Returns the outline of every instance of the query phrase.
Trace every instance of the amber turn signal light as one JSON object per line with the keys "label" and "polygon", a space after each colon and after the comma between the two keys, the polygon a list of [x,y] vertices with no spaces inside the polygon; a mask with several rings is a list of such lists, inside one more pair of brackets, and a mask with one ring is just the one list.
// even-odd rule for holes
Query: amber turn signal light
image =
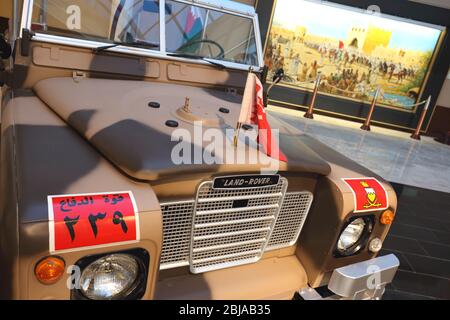
{"label": "amber turn signal light", "polygon": [[65,267],[65,261],[58,257],[46,257],[37,264],[35,268],[35,274],[37,279],[42,283],[48,285],[56,283],[60,279],[64,273]]}
{"label": "amber turn signal light", "polygon": [[395,213],[391,210],[387,210],[383,212],[381,216],[380,221],[383,225],[389,225],[393,222],[395,217]]}

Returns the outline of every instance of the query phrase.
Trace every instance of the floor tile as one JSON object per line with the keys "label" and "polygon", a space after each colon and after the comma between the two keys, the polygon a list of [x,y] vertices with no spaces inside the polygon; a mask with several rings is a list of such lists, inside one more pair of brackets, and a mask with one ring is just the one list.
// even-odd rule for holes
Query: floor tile
{"label": "floor tile", "polygon": [[435,277],[427,275],[419,274],[401,270],[397,272],[397,273],[393,283],[393,287],[397,290],[426,296],[435,297],[439,299],[450,299],[450,280],[442,278]]}
{"label": "floor tile", "polygon": [[412,267],[415,272],[435,276],[442,277],[450,279],[450,260],[446,260],[434,258],[433,257],[404,253],[404,255]]}
{"label": "floor tile", "polygon": [[386,291],[383,297],[383,300],[436,300],[436,298],[415,294],[410,293],[402,291],[392,290],[386,290]]}
{"label": "floor tile", "polygon": [[383,244],[383,248],[393,250],[400,251],[406,253],[410,253],[426,255],[426,251],[420,245],[418,241],[414,239],[406,238],[402,238],[397,236],[391,235],[389,235],[385,240]]}
{"label": "floor tile", "polygon": [[438,239],[439,244],[450,245],[450,233],[446,232],[433,231],[433,232]]}
{"label": "floor tile", "polygon": [[403,213],[405,212],[400,208],[395,219],[399,223],[414,226],[437,231],[444,232],[448,232],[446,225],[442,223],[439,219],[427,217],[423,217],[426,215],[426,212],[421,212],[421,217],[413,213],[407,215]]}
{"label": "floor tile", "polygon": [[401,237],[413,239],[439,243],[440,241],[436,234],[433,231],[414,226],[406,225],[398,223],[394,223],[390,230],[390,235],[399,236]]}
{"label": "floor tile", "polygon": [[419,241],[420,246],[424,249],[429,256],[442,259],[450,260],[450,246],[443,245],[441,244],[431,243],[423,241]]}

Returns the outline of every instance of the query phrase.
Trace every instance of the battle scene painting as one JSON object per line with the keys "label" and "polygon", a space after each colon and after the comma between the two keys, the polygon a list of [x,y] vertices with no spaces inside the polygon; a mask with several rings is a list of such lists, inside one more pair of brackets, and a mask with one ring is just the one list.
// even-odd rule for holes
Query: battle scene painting
{"label": "battle scene painting", "polygon": [[414,112],[418,102],[441,37],[445,29],[437,26],[425,25],[409,20],[401,20],[375,12],[370,13],[328,3],[305,0],[277,0],[265,54],[265,63],[269,68],[269,77],[282,67],[286,75],[281,84],[312,92],[319,73],[321,77],[319,89],[320,93],[368,102],[372,101],[376,91],[380,88],[378,104]]}

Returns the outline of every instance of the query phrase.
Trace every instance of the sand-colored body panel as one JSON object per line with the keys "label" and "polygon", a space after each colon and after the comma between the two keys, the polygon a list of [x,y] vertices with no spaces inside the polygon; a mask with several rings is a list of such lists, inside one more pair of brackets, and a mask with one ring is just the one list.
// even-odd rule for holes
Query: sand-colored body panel
{"label": "sand-colored body panel", "polygon": [[[135,197],[139,212],[141,241],[137,244],[96,249],[59,254],[70,266],[83,257],[103,252],[120,251],[136,247],[146,249],[150,255],[149,273],[155,275],[159,268],[159,259],[162,243],[162,219],[158,199],[148,184],[132,181],[121,174],[108,162],[100,157],[95,150],[84,141],[30,92],[24,92],[22,96],[9,101],[3,112],[2,135],[2,146],[11,148],[3,155],[14,155],[13,159],[2,159],[2,177],[8,177],[2,184],[2,226],[3,234],[1,255],[2,259],[2,274],[7,275],[2,283],[2,297],[18,299],[70,299],[70,291],[66,285],[68,274],[52,287],[40,284],[34,276],[34,267],[38,261],[49,254],[49,240],[48,210],[45,198],[49,195],[106,192],[130,190]],[[157,276],[150,276],[145,298],[152,298]],[[11,172],[17,176],[10,177]]]}
{"label": "sand-colored body panel", "polygon": [[[179,128],[195,134],[195,120],[204,121],[204,127],[218,129],[221,138],[231,142],[233,137],[226,134],[227,128],[233,130],[239,117],[247,70],[235,68],[220,68],[206,63],[160,55],[144,55],[104,51],[94,54],[91,47],[83,47],[77,44],[38,41],[16,42],[13,73],[5,73],[9,89],[2,103],[0,234],[0,297],[10,299],[75,299],[67,283],[70,274],[66,274],[54,285],[43,285],[36,279],[34,268],[41,259],[49,255],[49,218],[47,196],[126,191],[131,191],[135,198],[139,219],[140,238],[138,242],[56,253],[70,266],[89,256],[120,252],[138,248],[146,250],[150,256],[143,299],[289,299],[301,288],[325,286],[336,268],[373,258],[376,254],[369,251],[367,243],[354,255],[343,257],[335,255],[336,242],[351,217],[371,216],[374,224],[368,240],[386,237],[389,227],[378,222],[383,209],[357,215],[353,193],[343,178],[377,177],[387,192],[389,208],[395,212],[397,204],[395,193],[391,186],[378,176],[332,149],[269,114],[268,118],[272,128],[279,130],[279,146],[289,161],[276,161],[278,174],[287,181],[286,188],[275,194],[252,198],[243,193],[231,200],[230,208],[218,211],[218,215],[237,209],[245,212],[249,200],[261,199],[262,207],[267,198],[279,197],[270,231],[263,240],[268,243],[287,194],[304,193],[311,196],[312,206],[305,205],[298,238],[291,244],[266,250],[252,263],[196,274],[186,264],[161,270],[160,262],[165,244],[165,215],[162,206],[169,203],[197,203],[200,186],[219,177],[261,174],[265,161],[274,161],[258,148],[256,138],[245,143],[244,154],[260,159],[256,163],[224,161],[220,164],[194,163],[174,164],[171,153],[176,142],[170,138],[176,129],[165,124],[169,120],[177,120]],[[195,207],[190,208],[188,222],[177,220],[193,239]],[[217,155],[223,160],[226,154],[236,148],[231,144],[222,146]],[[208,141],[192,141],[190,147],[203,150]],[[159,102],[160,108],[149,108],[149,102]],[[191,112],[184,109],[187,97],[190,102]],[[262,210],[247,218],[258,220]],[[30,45],[29,53],[21,51],[22,45]],[[218,243],[219,247],[227,247],[228,243]],[[263,70],[253,70],[260,75]],[[218,224],[228,223],[226,219]]]}

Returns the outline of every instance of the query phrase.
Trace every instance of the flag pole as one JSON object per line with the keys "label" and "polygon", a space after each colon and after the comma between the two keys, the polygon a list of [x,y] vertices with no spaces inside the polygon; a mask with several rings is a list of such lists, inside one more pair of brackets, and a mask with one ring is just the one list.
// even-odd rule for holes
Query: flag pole
{"label": "flag pole", "polygon": [[[242,123],[239,122],[239,119],[236,125],[234,136],[233,142],[235,147],[237,147],[238,146],[239,134],[242,127]],[[253,71],[253,69],[250,65],[248,73],[252,73]],[[245,88],[244,90],[244,97],[245,95]]]}
{"label": "flag pole", "polygon": [[240,130],[242,126],[243,125],[239,122],[238,122],[235,129],[234,140],[234,146],[236,147],[238,146],[238,142]]}

